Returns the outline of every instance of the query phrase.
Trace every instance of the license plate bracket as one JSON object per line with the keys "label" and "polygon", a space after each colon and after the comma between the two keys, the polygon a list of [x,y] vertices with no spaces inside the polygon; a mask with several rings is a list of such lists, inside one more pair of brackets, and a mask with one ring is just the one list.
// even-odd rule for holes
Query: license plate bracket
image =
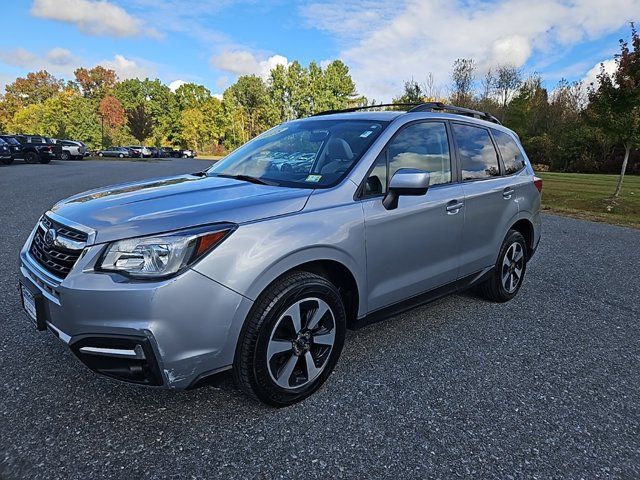
{"label": "license plate bracket", "polygon": [[35,327],[39,331],[47,330],[45,304],[45,300],[42,294],[34,291],[21,282],[20,285],[20,293],[22,305],[27,315],[32,321]]}

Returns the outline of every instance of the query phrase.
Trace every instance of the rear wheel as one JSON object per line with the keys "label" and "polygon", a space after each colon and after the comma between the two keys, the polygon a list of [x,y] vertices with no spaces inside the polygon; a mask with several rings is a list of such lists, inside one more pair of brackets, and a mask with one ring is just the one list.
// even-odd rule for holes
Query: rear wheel
{"label": "rear wheel", "polygon": [[70,159],[70,155],[69,152],[65,151],[63,151],[60,156],[60,159],[66,161]]}
{"label": "rear wheel", "polygon": [[101,152],[99,152],[98,155],[99,157],[103,157],[105,155]]}
{"label": "rear wheel", "polygon": [[34,152],[26,152],[24,155],[24,161],[29,164],[34,164],[39,162],[39,156]]}
{"label": "rear wheel", "polygon": [[8,165],[12,163],[14,159],[12,158],[14,157],[7,157],[9,158],[4,158],[1,160],[3,164]]}
{"label": "rear wheel", "polygon": [[124,158],[124,154],[121,153],[117,156],[119,156],[119,158]]}
{"label": "rear wheel", "polygon": [[527,260],[527,248],[526,241],[520,232],[514,230],[510,230],[504,240],[500,250],[496,264],[489,278],[477,287],[482,296],[489,300],[497,302],[505,302],[511,300],[518,292],[523,282],[526,270]]}
{"label": "rear wheel", "polygon": [[238,343],[234,365],[234,377],[241,389],[250,396],[270,405],[278,407],[286,406],[302,400],[313,393],[324,383],[335,367],[343,346],[346,328],[345,310],[338,291],[326,278],[306,272],[293,272],[276,281],[259,297],[247,318]]}

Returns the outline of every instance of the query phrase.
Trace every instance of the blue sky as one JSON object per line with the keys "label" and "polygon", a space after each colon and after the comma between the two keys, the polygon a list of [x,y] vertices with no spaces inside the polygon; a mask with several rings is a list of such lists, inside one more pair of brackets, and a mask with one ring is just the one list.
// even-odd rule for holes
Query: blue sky
{"label": "blue sky", "polygon": [[409,77],[423,83],[429,74],[433,74],[436,93],[446,95],[451,64],[456,57],[475,58],[480,73],[497,64],[512,64],[543,75],[549,87],[563,77],[571,80],[592,79],[601,61],[611,68],[613,55],[618,51],[617,39],[629,36],[628,22],[640,19],[640,0],[505,0],[501,1],[471,0],[330,0],[322,2],[227,0],[17,0],[3,4],[4,29],[0,42],[0,86],[29,71],[45,68],[57,76],[72,78],[75,67],[100,64],[116,70],[120,77],[158,77],[166,83],[189,81],[203,84],[215,93],[221,93],[238,75],[254,73],[265,76],[273,65],[297,60],[304,64],[314,60],[321,63],[338,57],[349,65],[360,92],[378,100],[389,100]]}

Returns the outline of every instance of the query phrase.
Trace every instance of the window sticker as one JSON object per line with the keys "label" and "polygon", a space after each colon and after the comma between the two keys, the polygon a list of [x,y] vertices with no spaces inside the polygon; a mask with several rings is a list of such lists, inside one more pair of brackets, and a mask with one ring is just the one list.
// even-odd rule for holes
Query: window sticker
{"label": "window sticker", "polygon": [[364,132],[359,136],[362,138],[366,138],[373,133],[371,130],[368,130]]}
{"label": "window sticker", "polygon": [[322,175],[317,175],[311,174],[313,175],[308,175],[305,180],[307,182],[317,183],[318,182],[322,179]]}

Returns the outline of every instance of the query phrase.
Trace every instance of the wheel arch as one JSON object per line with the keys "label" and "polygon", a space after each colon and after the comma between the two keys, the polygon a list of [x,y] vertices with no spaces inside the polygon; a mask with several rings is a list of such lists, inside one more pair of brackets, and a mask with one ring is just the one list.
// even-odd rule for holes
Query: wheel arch
{"label": "wheel arch", "polygon": [[331,282],[339,291],[344,304],[347,315],[347,323],[349,327],[357,318],[364,306],[362,304],[364,296],[364,278],[356,275],[355,261],[345,253],[333,248],[323,248],[312,250],[302,250],[288,255],[266,270],[252,285],[249,292],[249,297],[255,299],[266,289],[284,275],[294,271],[304,271],[322,276]]}
{"label": "wheel arch", "polygon": [[511,225],[510,229],[515,230],[522,234],[525,239],[527,248],[527,258],[529,258],[532,251],[534,247],[534,226],[530,219],[524,218],[520,218]]}

